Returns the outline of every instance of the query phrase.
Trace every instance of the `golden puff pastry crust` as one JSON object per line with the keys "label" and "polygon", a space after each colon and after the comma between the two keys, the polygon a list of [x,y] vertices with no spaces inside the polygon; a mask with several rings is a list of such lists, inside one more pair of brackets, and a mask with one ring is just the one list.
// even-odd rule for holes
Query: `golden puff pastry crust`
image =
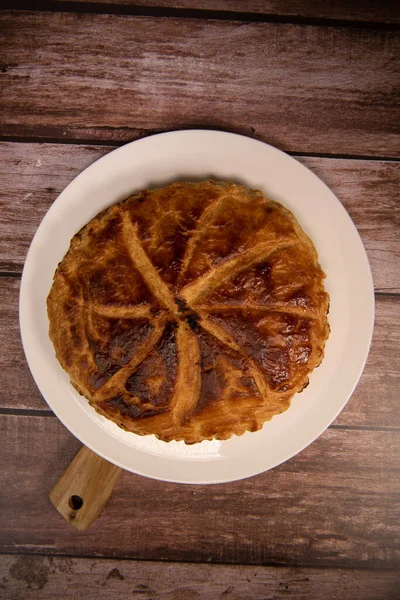
{"label": "golden puff pastry crust", "polygon": [[101,212],[74,236],[68,252],[58,267],[48,299],[49,333],[59,361],[75,387],[97,411],[124,429],[142,435],[153,434],[163,441],[180,440],[191,443],[212,439],[225,439],[262,428],[264,422],[287,409],[293,396],[307,385],[310,372],[321,362],[329,329],[327,318],[329,298],[323,286],[324,277],[315,248],[290,211],[278,203],[267,199],[261,192],[228,182],[208,181],[198,183],[177,183],[155,190],[145,190]]}

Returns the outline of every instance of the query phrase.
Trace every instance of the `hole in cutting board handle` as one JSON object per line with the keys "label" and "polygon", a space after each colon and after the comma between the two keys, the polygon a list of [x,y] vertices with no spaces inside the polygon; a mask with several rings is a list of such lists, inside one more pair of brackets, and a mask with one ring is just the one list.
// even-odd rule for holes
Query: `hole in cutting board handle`
{"label": "hole in cutting board handle", "polygon": [[70,508],[74,510],[78,510],[82,508],[83,504],[83,500],[80,496],[76,495],[72,495],[69,499],[68,503]]}

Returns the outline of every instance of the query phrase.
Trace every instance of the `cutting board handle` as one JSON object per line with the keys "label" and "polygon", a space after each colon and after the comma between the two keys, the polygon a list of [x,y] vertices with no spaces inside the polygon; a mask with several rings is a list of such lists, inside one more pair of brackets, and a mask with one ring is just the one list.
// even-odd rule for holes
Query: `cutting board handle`
{"label": "cutting board handle", "polygon": [[122,469],[108,462],[91,451],[84,445],[67,468],[49,494],[50,500],[60,514],[78,530],[85,530],[93,523],[100,514],[120,477]]}

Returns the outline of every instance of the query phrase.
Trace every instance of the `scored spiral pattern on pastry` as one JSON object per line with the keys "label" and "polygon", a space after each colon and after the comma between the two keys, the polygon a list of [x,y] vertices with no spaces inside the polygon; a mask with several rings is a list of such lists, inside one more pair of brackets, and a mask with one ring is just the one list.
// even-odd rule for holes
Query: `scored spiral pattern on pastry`
{"label": "scored spiral pattern on pastry", "polygon": [[227,182],[206,181],[199,183],[177,183],[154,191],[145,190],[101,212],[72,239],[69,250],[57,269],[48,299],[49,331],[59,361],[77,390],[86,397],[97,411],[126,429],[139,434],[154,434],[163,441],[180,440],[190,443],[212,438],[223,439],[260,429],[265,421],[288,408],[293,395],[307,386],[309,373],[321,362],[329,329],[327,314],[329,298],[323,287],[324,274],[319,265],[316,250],[290,211],[278,203],[265,198],[261,192]]}

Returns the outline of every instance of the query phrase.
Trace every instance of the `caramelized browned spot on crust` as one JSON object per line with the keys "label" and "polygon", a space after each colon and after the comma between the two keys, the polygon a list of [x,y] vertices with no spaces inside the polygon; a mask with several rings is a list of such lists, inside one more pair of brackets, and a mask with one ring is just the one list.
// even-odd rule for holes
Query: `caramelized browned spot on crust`
{"label": "caramelized browned spot on crust", "polygon": [[268,260],[262,261],[241,272],[220,286],[201,303],[204,309],[222,306],[226,308],[230,306],[276,307],[281,306],[287,311],[299,309],[300,314],[308,310],[317,313],[322,305],[327,307],[327,295],[323,286],[324,274],[318,264],[314,264],[316,258],[311,248],[303,247],[300,252],[297,245],[282,250],[270,256]]}
{"label": "caramelized browned spot on crust", "polygon": [[199,333],[201,360],[201,395],[195,413],[207,410],[207,405],[219,402],[225,403],[239,401],[245,397],[258,398],[261,402],[261,396],[251,372],[251,367],[248,360],[238,352],[226,347],[217,339],[202,328]]}
{"label": "caramelized browned spot on crust", "polygon": [[129,419],[140,419],[157,415],[164,411],[166,409],[153,409],[135,404],[125,400],[122,396],[117,396],[117,397],[101,402],[99,406],[109,416],[116,419],[125,417]]}
{"label": "caramelized browned spot on crust", "polygon": [[136,352],[138,347],[150,333],[153,328],[148,320],[142,319],[136,319],[134,323],[128,319],[109,319],[101,317],[97,315],[92,315],[91,320],[88,319],[88,326],[86,332],[89,348],[92,353],[98,371],[98,375],[94,376],[91,381],[96,390],[102,385],[123,366],[129,362]]}
{"label": "caramelized browned spot on crust", "polygon": [[296,376],[302,371],[308,372],[308,362],[312,351],[310,331],[312,323],[309,319],[299,317],[295,315],[276,312],[266,312],[262,316],[257,312],[243,310],[241,311],[221,313],[217,315],[210,314],[211,321],[215,321],[227,331],[247,355],[254,358],[265,376],[271,389],[275,390],[280,389],[286,391],[290,386]]}
{"label": "caramelized browned spot on crust", "polygon": [[155,191],[146,190],[100,213],[72,239],[70,248],[57,270],[48,300],[50,335],[60,362],[78,391],[86,396],[97,411],[127,430],[140,434],[154,434],[164,441],[177,440],[193,443],[212,438],[225,439],[261,428],[264,422],[288,408],[292,396],[307,385],[310,372],[321,362],[329,329],[326,316],[329,300],[323,286],[324,274],[319,266],[316,251],[290,211],[264,197],[261,192],[224,182],[205,181],[199,184],[178,183]]}
{"label": "caramelized browned spot on crust", "polygon": [[203,230],[186,271],[186,282],[190,282],[201,276],[206,272],[220,265],[230,259],[269,242],[275,243],[290,239],[293,232],[293,226],[278,206],[270,204],[259,192],[250,192],[245,198],[239,186],[234,186],[215,207],[214,211],[207,224],[207,228]]}
{"label": "caramelized browned spot on crust", "polygon": [[127,379],[125,388],[128,392],[139,399],[140,403],[150,404],[156,407],[167,405],[170,399],[176,379],[177,369],[177,362],[176,337],[175,332],[176,326],[174,322],[169,322],[165,329],[163,335],[158,344],[142,363],[138,367],[136,371]]}

